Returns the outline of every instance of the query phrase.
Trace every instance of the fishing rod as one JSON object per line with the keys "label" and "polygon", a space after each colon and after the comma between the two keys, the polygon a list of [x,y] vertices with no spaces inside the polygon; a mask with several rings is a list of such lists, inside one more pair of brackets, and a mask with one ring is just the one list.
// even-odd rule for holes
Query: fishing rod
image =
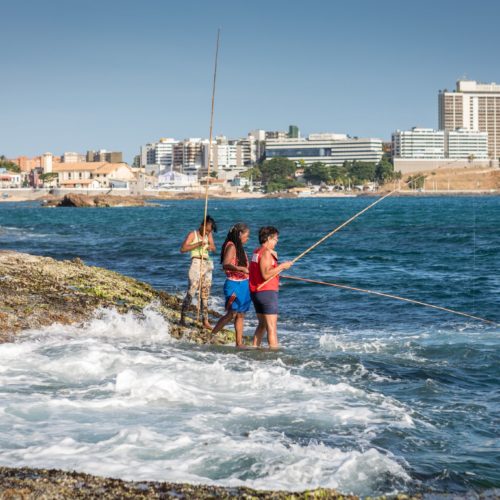
{"label": "fishing rod", "polygon": [[344,285],[335,283],[309,279],[286,275],[282,275],[283,278],[297,281],[334,287],[354,291],[380,296],[394,299],[423,306],[440,310],[484,322],[496,326],[500,326],[497,322],[463,312],[448,308],[420,301],[382,292]]}
{"label": "fishing rod", "polygon": [[[206,235],[206,221],[208,209],[208,195],[210,174],[212,154],[213,119],[214,115],[214,110],[217,70],[220,35],[220,28],[218,28],[217,35],[215,58],[212,89],[211,107],[210,126],[209,138],[208,161],[205,194],[203,226],[202,241],[204,243]],[[202,273],[204,257],[204,252],[201,250],[199,285],[197,311],[197,321],[199,321],[200,317],[201,298],[203,278],[203,273]]]}
{"label": "fishing rod", "polygon": [[[397,192],[402,188],[398,187],[383,196],[360,211],[343,223],[330,232],[315,243],[291,261],[294,263],[300,259],[323,242],[332,236],[367,211],[385,199]],[[268,279],[258,286],[257,290],[259,290],[275,277],[279,275],[283,271],[280,271]],[[419,179],[426,176],[422,175],[415,179],[411,179],[404,184],[404,186]]]}

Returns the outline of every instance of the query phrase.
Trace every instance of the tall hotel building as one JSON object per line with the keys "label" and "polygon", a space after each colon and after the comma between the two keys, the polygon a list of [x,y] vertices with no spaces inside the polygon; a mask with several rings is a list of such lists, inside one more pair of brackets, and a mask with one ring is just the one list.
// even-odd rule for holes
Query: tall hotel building
{"label": "tall hotel building", "polygon": [[466,129],[488,133],[488,154],[489,158],[496,160],[500,157],[500,85],[493,83],[485,84],[467,80],[459,80],[456,87],[456,91],[450,92],[445,90],[439,92],[439,129],[446,130]]}

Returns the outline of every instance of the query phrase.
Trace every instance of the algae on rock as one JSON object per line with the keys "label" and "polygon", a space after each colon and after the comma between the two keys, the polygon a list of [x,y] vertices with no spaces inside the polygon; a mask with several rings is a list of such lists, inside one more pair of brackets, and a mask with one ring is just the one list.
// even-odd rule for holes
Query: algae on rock
{"label": "algae on rock", "polygon": [[[106,269],[86,265],[78,258],[71,261],[59,261],[55,259],[10,251],[0,251],[0,341],[8,340],[10,336],[20,331],[49,325],[53,323],[69,324],[82,322],[89,319],[101,308],[113,308],[122,313],[133,312],[140,315],[146,307],[153,305],[157,310],[169,323],[169,334],[177,338],[184,337],[199,343],[208,342],[211,333],[202,328],[200,323],[191,320],[187,328],[180,325],[180,315],[181,299],[165,292],[156,290],[148,284]],[[213,340],[217,343],[226,343],[235,341],[233,332],[224,331]]]}

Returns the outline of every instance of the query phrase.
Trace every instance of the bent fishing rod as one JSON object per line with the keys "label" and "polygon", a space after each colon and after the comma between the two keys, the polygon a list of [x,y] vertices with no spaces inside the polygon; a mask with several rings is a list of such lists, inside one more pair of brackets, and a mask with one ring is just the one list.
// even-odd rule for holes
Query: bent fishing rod
{"label": "bent fishing rod", "polygon": [[[294,263],[303,257],[326,240],[345,227],[356,219],[364,213],[395,193],[401,190],[401,185],[399,187],[391,191],[375,201],[354,215],[346,221],[327,234],[291,261]],[[270,281],[281,273],[284,270],[280,270],[274,275],[270,278],[265,281],[256,288],[259,290],[266,285]],[[425,177],[425,175],[421,175],[416,178],[411,178],[403,184],[404,186],[415,182],[420,179]]]}
{"label": "bent fishing rod", "polygon": [[338,288],[353,291],[365,293],[380,296],[410,303],[435,309],[462,316],[487,323],[496,326],[500,326],[500,324],[494,321],[452,309],[404,297],[377,291],[335,283],[297,277],[296,276],[282,275],[282,278],[292,280],[309,283],[316,284]]}

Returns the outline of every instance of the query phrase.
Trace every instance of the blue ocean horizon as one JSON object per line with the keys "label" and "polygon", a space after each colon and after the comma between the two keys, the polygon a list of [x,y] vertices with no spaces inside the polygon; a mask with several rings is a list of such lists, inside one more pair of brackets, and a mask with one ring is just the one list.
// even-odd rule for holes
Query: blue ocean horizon
{"label": "blue ocean horizon", "polygon": [[[387,198],[298,261],[287,274],[393,294],[465,312],[497,322],[497,326],[441,311],[352,291],[282,280],[278,337],[283,349],[275,353],[243,353],[174,341],[168,335],[168,325],[151,310],[140,320],[107,311],[77,332],[70,327],[56,326],[23,335],[15,347],[2,345],[4,363],[0,393],[1,435],[17,437],[16,443],[6,437],[0,439],[0,465],[70,468],[130,479],[155,479],[293,490],[322,486],[362,495],[386,494],[396,491],[476,492],[500,488],[500,329],[500,196],[427,197]],[[97,209],[43,208],[35,203],[0,203],[0,248],[64,259],[81,258],[86,264],[104,267],[150,283],[153,287],[182,296],[187,282],[188,258],[178,252],[184,236],[199,225],[203,214],[203,200],[169,201],[150,207]],[[209,202],[209,214],[217,220],[216,244],[219,250],[228,229],[236,222],[245,222],[252,228],[247,253],[256,248],[258,227],[274,224],[280,231],[278,250],[281,261],[294,258],[320,238],[372,202],[373,198],[355,198],[219,200]],[[224,277],[216,254],[211,306],[222,310]],[[245,335],[251,336],[256,323],[253,311],[246,320]]]}

